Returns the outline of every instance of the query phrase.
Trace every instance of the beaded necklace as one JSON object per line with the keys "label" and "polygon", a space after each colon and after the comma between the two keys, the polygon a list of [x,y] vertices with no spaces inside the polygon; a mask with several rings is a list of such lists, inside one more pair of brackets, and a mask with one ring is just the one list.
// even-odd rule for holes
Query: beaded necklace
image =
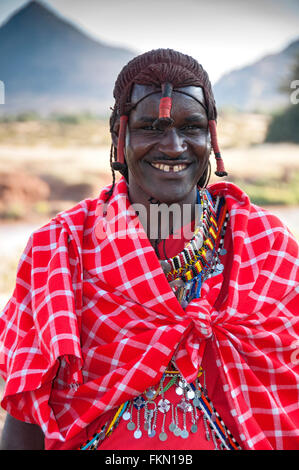
{"label": "beaded necklace", "polygon": [[201,215],[196,225],[192,239],[185,244],[184,248],[179,254],[165,260],[160,260],[160,264],[171,287],[181,305],[185,308],[192,299],[199,298],[202,284],[207,278],[222,272],[224,267],[220,260],[220,256],[226,253],[223,247],[224,237],[229,215],[228,214],[224,198],[216,197],[215,205],[211,196],[207,189],[198,191],[198,199],[201,209]]}

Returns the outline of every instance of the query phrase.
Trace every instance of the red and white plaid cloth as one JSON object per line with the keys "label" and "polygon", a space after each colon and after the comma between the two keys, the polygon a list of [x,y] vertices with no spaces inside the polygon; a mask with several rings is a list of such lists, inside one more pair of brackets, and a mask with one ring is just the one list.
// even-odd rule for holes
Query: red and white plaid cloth
{"label": "red and white plaid cloth", "polygon": [[15,292],[0,317],[1,369],[6,385],[2,406],[17,419],[39,424],[48,439],[65,440],[75,436],[102,413],[140,394],[148,387],[157,383],[173,355],[182,375],[190,382],[194,380],[201,361],[206,340],[212,342],[224,391],[239,430],[242,447],[246,449],[299,449],[298,330],[299,292],[298,246],[294,238],[276,217],[251,204],[246,194],[232,184],[223,182],[210,186],[210,193],[224,195],[229,210],[232,235],[229,273],[225,278],[220,274],[204,282],[201,299],[193,300],[185,310],[181,307],[167,282],[154,251],[138,222],[137,214],[130,205],[125,181],[121,178],[107,207],[103,207],[104,190],[99,199],[83,201],[74,208],[57,216],[47,225],[33,233],[20,261]]}

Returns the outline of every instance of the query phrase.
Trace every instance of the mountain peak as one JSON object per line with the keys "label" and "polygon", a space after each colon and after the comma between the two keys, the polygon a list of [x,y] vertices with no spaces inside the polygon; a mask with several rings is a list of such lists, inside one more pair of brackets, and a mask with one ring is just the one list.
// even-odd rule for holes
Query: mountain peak
{"label": "mountain peak", "polygon": [[214,85],[214,92],[217,104],[219,108],[234,108],[243,111],[250,112],[254,111],[263,112],[272,112],[281,108],[289,105],[289,97],[285,94],[281,92],[281,86],[289,81],[290,73],[297,59],[299,52],[299,40],[296,39],[284,49],[274,54],[267,55],[251,64],[226,74]]}
{"label": "mountain peak", "polygon": [[74,48],[78,44],[87,39],[87,35],[66,18],[61,15],[57,11],[46,5],[41,1],[33,0],[23,6],[10,17],[0,30],[0,39],[10,36],[15,39],[19,38],[20,47],[25,47],[25,44],[32,47],[32,52],[42,44],[63,43],[66,39],[73,44]]}
{"label": "mountain peak", "polygon": [[14,12],[11,18],[16,18],[21,17],[23,18],[28,16],[32,19],[38,17],[36,16],[43,17],[41,16],[48,17],[50,16],[48,15],[56,16],[54,10],[53,10],[44,4],[40,1],[36,0],[31,0],[24,5],[18,10]]}
{"label": "mountain peak", "polygon": [[33,10],[34,9],[40,11],[49,11],[49,9],[40,1],[36,0],[32,0],[28,2],[27,2],[22,9],[29,9]]}
{"label": "mountain peak", "polygon": [[1,59],[0,80],[6,84],[6,104],[1,106],[0,113],[9,113],[13,110],[36,110],[41,114],[55,111],[88,110],[106,110],[111,105],[113,85],[121,68],[135,55],[132,51],[102,43],[91,37],[79,27],[47,5],[42,1],[33,0],[27,3],[20,9],[15,12],[0,29],[0,55]]}
{"label": "mountain peak", "polygon": [[56,11],[51,9],[46,6],[41,2],[36,0],[32,0],[24,5],[13,13],[6,21],[1,27],[1,30],[6,29],[4,30],[10,31],[16,35],[21,31],[28,28],[42,30],[44,26],[53,28],[54,25],[61,22],[65,22],[59,15]]}

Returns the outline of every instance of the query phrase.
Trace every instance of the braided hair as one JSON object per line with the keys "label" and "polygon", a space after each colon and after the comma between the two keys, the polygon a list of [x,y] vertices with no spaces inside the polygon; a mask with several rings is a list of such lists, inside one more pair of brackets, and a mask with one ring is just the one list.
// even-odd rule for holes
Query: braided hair
{"label": "braided hair", "polygon": [[[172,90],[189,86],[196,86],[201,87],[203,91],[211,138],[212,147],[216,158],[217,166],[216,175],[221,176],[227,176],[217,143],[216,128],[217,110],[210,81],[207,73],[199,63],[190,56],[170,49],[157,49],[142,54],[132,59],[120,72],[115,83],[113,94],[115,100],[115,104],[110,117],[110,129],[111,133],[118,131],[118,144],[117,149],[111,144],[110,162],[113,178],[113,184],[107,195],[109,200],[113,192],[115,181],[115,170],[120,172],[128,181],[128,168],[124,158],[125,132],[130,112],[138,103],[131,103],[131,95],[134,84],[153,85],[156,91],[161,90],[162,96],[160,102],[159,118],[153,123],[164,128],[173,122],[170,116]],[[208,183],[211,170],[210,162],[198,183],[202,188]]]}

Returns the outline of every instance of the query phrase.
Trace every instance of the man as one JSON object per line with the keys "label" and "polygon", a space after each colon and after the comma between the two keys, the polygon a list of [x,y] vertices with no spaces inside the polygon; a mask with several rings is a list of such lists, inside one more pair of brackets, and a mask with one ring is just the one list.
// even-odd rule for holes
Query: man
{"label": "man", "polygon": [[[226,175],[216,136],[216,107],[207,73],[192,58],[174,51],[161,49],[138,56],[121,71],[114,89],[115,105],[111,118],[113,184],[102,191],[98,199],[85,201],[58,216],[32,235],[19,266],[16,289],[1,317],[2,373],[7,383],[2,405],[9,412],[3,435],[4,448],[77,449],[294,449],[299,447],[298,368],[294,355],[298,337],[298,246],[294,238],[276,217],[251,204],[246,194],[230,183],[222,182],[206,187],[209,177],[209,157],[212,148],[215,154],[218,176]],[[115,182],[115,170],[124,176]]]}

